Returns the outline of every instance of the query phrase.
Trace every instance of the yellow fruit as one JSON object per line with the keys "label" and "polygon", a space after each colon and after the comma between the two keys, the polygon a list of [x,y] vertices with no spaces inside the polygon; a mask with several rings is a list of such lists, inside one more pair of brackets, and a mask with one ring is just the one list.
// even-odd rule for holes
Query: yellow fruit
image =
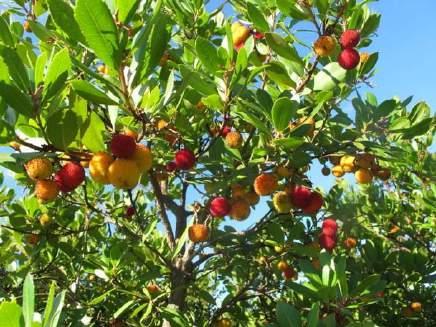
{"label": "yellow fruit", "polygon": [[283,253],[285,249],[284,250],[284,246],[281,246],[277,245],[275,246],[274,247],[274,251],[279,254]]}
{"label": "yellow fruit", "polygon": [[169,124],[168,122],[162,119],[160,119],[157,123],[157,129],[160,130],[161,130],[167,127]]}
{"label": "yellow fruit", "polygon": [[344,176],[345,173],[342,167],[343,166],[337,165],[332,168],[332,174],[336,177],[340,177]]}
{"label": "yellow fruit", "polygon": [[110,74],[109,73],[109,69],[108,66],[104,65],[99,65],[97,69],[99,73],[106,75]]}
{"label": "yellow fruit", "polygon": [[23,28],[26,32],[31,33],[32,31],[30,24],[28,20],[25,20],[23,24]]}
{"label": "yellow fruit", "polygon": [[364,153],[356,156],[355,163],[356,166],[362,168],[369,169],[372,167],[374,160],[374,156],[370,154],[366,153]]}
{"label": "yellow fruit", "polygon": [[258,194],[253,191],[249,191],[251,192],[246,193],[244,197],[245,200],[252,206],[256,205],[259,202],[260,198]]}
{"label": "yellow fruit", "polygon": [[117,188],[124,189],[131,189],[135,187],[138,183],[140,176],[140,172],[136,162],[132,160],[126,159],[116,159],[109,167],[108,172],[108,176],[109,182]]}
{"label": "yellow fruit", "polygon": [[231,29],[232,33],[233,45],[234,47],[238,47],[243,46],[243,45],[250,35],[250,29],[244,25],[239,22],[236,22],[232,24]]}
{"label": "yellow fruit", "polygon": [[159,286],[153,283],[149,283],[146,288],[147,288],[147,289],[150,294],[154,294],[160,292],[160,290]]}
{"label": "yellow fruit", "polygon": [[217,327],[230,327],[232,326],[232,322],[229,319],[225,318],[221,318],[221,319],[217,321],[216,326]]}
{"label": "yellow fruit", "polygon": [[43,180],[48,178],[52,175],[53,171],[53,167],[51,162],[49,159],[45,158],[36,158],[29,161],[25,164],[25,168],[28,175],[32,180]]}
{"label": "yellow fruit", "polygon": [[194,224],[189,227],[188,232],[189,238],[192,242],[196,243],[198,242],[202,242],[206,241],[209,235],[209,230],[207,226],[203,224]]}
{"label": "yellow fruit", "polygon": [[97,152],[92,158],[89,164],[89,171],[92,179],[98,183],[104,184],[108,184],[110,183],[108,175],[109,166],[111,165],[114,160],[112,156],[105,152]]}
{"label": "yellow fruit", "polygon": [[59,188],[57,184],[53,181],[49,180],[38,180],[35,186],[35,194],[38,199],[43,202],[48,202],[52,201],[58,196],[59,192]]}
{"label": "yellow fruit", "polygon": [[288,178],[292,176],[293,171],[287,167],[283,166],[277,166],[275,170],[275,173],[281,178]]}
{"label": "yellow fruit", "polygon": [[131,159],[135,161],[141,173],[146,172],[150,170],[152,166],[152,154],[150,149],[144,145],[142,144],[137,144],[135,150],[135,151]]}
{"label": "yellow fruit", "polygon": [[336,43],[335,39],[333,37],[329,36],[321,36],[315,41],[314,46],[314,50],[317,55],[321,57],[326,57],[332,55],[335,49]]}
{"label": "yellow fruit", "polygon": [[373,176],[370,170],[362,168],[359,168],[355,173],[356,182],[360,184],[367,184],[371,182],[373,178]]}
{"label": "yellow fruit", "polygon": [[239,198],[245,196],[246,192],[246,191],[245,187],[239,184],[235,184],[231,186],[231,190],[232,198],[234,199]]}
{"label": "yellow fruit", "polygon": [[245,220],[250,214],[251,209],[249,203],[244,199],[240,198],[236,200],[235,200],[232,204],[231,210],[229,216],[234,219],[240,221]]}
{"label": "yellow fruit", "polygon": [[363,64],[367,62],[370,56],[370,54],[366,52],[362,52],[361,54],[360,52],[360,63]]}
{"label": "yellow fruit", "polygon": [[410,304],[410,308],[415,312],[421,312],[422,310],[422,304],[419,302],[414,302]]}
{"label": "yellow fruit", "polygon": [[52,220],[50,216],[46,213],[42,214],[39,218],[39,221],[42,226],[45,226],[51,223]]}
{"label": "yellow fruit", "polygon": [[283,260],[282,260],[277,264],[277,268],[281,271],[283,272],[288,269],[289,269],[289,265]]}
{"label": "yellow fruit", "polygon": [[355,169],[355,157],[350,155],[344,155],[340,160],[340,165],[342,168],[344,172],[353,172]]}
{"label": "yellow fruit", "polygon": [[278,213],[288,213],[290,212],[292,208],[291,199],[288,193],[284,191],[283,191],[275,193],[273,199],[273,203],[274,207]]}
{"label": "yellow fruit", "polygon": [[243,140],[242,136],[239,132],[235,131],[234,131],[227,133],[225,140],[226,144],[231,148],[238,148],[242,146]]}
{"label": "yellow fruit", "polygon": [[273,174],[264,173],[258,176],[257,176],[254,182],[254,189],[257,194],[261,196],[269,195],[271,194],[277,189],[278,185],[277,177]]}

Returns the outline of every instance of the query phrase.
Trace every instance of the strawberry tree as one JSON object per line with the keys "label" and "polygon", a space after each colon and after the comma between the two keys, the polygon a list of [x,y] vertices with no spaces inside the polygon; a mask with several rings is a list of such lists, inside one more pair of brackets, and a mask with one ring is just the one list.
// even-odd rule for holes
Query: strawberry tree
{"label": "strawberry tree", "polygon": [[[380,102],[369,90],[379,54],[368,50],[381,18],[369,9],[370,1],[343,0],[227,1],[218,4],[195,0],[14,0],[2,5],[0,17],[0,119],[1,164],[6,177],[1,188],[0,260],[0,323],[9,322],[9,326],[141,326],[358,326],[429,325],[434,321],[435,223],[434,155],[430,151],[435,122],[427,103],[395,98]],[[25,299],[32,299],[29,272],[33,277],[38,304],[24,302],[22,311],[18,305],[24,284]],[[45,305],[62,317],[39,319]],[[62,291],[62,303],[52,303],[56,287]]]}

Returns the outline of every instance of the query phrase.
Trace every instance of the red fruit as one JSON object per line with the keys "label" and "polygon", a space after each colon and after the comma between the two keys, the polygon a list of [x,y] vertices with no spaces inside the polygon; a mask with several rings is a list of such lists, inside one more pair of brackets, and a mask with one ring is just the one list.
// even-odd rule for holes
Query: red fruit
{"label": "red fruit", "polygon": [[185,149],[178,151],[175,156],[175,162],[178,169],[183,170],[188,170],[194,167],[196,160],[194,153],[191,150]]}
{"label": "red fruit", "polygon": [[177,168],[177,166],[175,162],[173,161],[170,162],[166,164],[166,169],[168,172],[172,172],[176,170]]}
{"label": "red fruit", "polygon": [[231,132],[231,127],[226,125],[226,126],[223,127],[221,131],[221,134],[220,135],[225,138],[227,135],[227,134]]}
{"label": "red fruit", "polygon": [[357,46],[360,40],[360,32],[356,30],[345,30],[347,31],[343,32],[341,36],[339,41],[343,49],[348,49],[353,48]]}
{"label": "red fruit", "polygon": [[324,220],[322,226],[322,230],[323,234],[331,236],[336,236],[338,226],[335,220],[330,218],[328,218]]}
{"label": "red fruit", "polygon": [[123,158],[127,158],[132,157],[135,151],[136,147],[136,142],[134,138],[130,136],[123,134],[117,134],[112,137],[111,143],[110,145],[112,154],[116,157]]}
{"label": "red fruit", "polygon": [[359,64],[360,60],[360,56],[358,52],[354,49],[344,49],[340,54],[338,58],[338,61],[341,67],[347,70],[351,70],[355,68]]}
{"label": "red fruit", "polygon": [[284,271],[283,272],[284,278],[287,280],[293,279],[296,275],[296,271],[291,267],[289,267]]}
{"label": "red fruit", "polygon": [[125,213],[126,217],[130,218],[131,217],[136,213],[136,209],[132,206],[131,206],[127,208]]}
{"label": "red fruit", "polygon": [[328,251],[332,251],[336,245],[337,242],[336,237],[337,236],[326,235],[328,234],[321,233],[319,237],[319,242],[320,246]]}
{"label": "red fruit", "polygon": [[317,192],[312,192],[311,195],[309,205],[303,208],[303,212],[307,214],[313,214],[317,212],[322,207],[323,203],[323,198],[321,194]]}
{"label": "red fruit", "polygon": [[304,186],[295,186],[291,191],[290,195],[291,197],[291,201],[293,205],[299,208],[303,208],[307,207],[310,203],[311,199],[311,195],[312,193],[310,189]]}
{"label": "red fruit", "polygon": [[223,197],[216,197],[211,201],[210,206],[210,212],[213,217],[223,217],[230,213],[231,207],[231,205],[227,199]]}
{"label": "red fruit", "polygon": [[255,39],[262,39],[266,36],[262,33],[260,32],[254,32],[253,36],[254,36]]}
{"label": "red fruit", "polygon": [[56,174],[54,179],[58,186],[61,191],[66,193],[72,191],[80,185],[85,179],[85,170],[80,164],[71,162],[63,166]]}

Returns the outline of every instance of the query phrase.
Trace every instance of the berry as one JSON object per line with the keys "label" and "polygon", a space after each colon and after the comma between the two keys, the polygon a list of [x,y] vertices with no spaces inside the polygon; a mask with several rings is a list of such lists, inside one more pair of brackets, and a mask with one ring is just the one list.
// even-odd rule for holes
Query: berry
{"label": "berry", "polygon": [[48,202],[52,201],[58,196],[59,192],[59,188],[56,182],[49,180],[39,180],[36,182],[35,189],[35,194],[38,199],[43,202]]}
{"label": "berry", "polygon": [[348,238],[344,240],[344,245],[347,249],[351,249],[356,247],[357,243],[356,239],[351,237],[348,237]]}
{"label": "berry", "polygon": [[223,197],[216,197],[211,201],[210,206],[210,212],[213,217],[223,217],[230,213],[231,208],[231,205],[227,199]]}
{"label": "berry", "polygon": [[422,304],[419,302],[414,302],[410,304],[410,309],[411,307],[412,311],[417,312],[421,312],[422,310]]}
{"label": "berry", "polygon": [[322,224],[322,229],[323,233],[327,235],[332,236],[336,235],[337,232],[338,226],[335,220],[331,218],[328,218],[324,220]]}
{"label": "berry", "polygon": [[95,182],[103,184],[109,184],[108,171],[109,167],[113,161],[113,157],[109,154],[105,152],[99,152],[94,155],[89,163],[89,171],[92,178]]}
{"label": "berry", "polygon": [[234,219],[240,221],[245,220],[250,215],[250,211],[251,211],[249,203],[244,199],[238,198],[240,199],[238,199],[232,203],[231,212],[230,210],[229,216]]}
{"label": "berry", "polygon": [[375,159],[373,155],[367,153],[363,153],[358,155],[357,155],[355,159],[355,165],[360,168],[370,169],[373,166],[374,160]]}
{"label": "berry", "polygon": [[309,204],[305,207],[303,208],[303,212],[307,214],[314,214],[322,207],[323,203],[323,198],[321,194],[317,192],[312,192],[310,198]]}
{"label": "berry", "polygon": [[231,131],[231,127],[226,125],[227,126],[222,127],[220,134],[222,137],[226,138],[227,136]]}
{"label": "berry", "polygon": [[288,213],[291,211],[292,207],[291,198],[290,200],[289,194],[283,191],[275,193],[273,199],[273,203],[275,210],[279,213]]}
{"label": "berry", "polygon": [[209,235],[209,230],[207,226],[203,224],[194,224],[189,227],[188,232],[189,238],[193,243],[202,242],[206,241]]}
{"label": "berry", "polygon": [[258,194],[253,191],[249,191],[251,192],[246,193],[243,198],[252,206],[256,205],[259,202],[260,198]]}
{"label": "berry", "polygon": [[347,30],[342,33],[342,34],[339,41],[340,44],[343,49],[350,49],[356,47],[360,41],[360,32],[356,30]]}
{"label": "berry", "polygon": [[26,238],[27,242],[31,245],[36,245],[38,243],[39,239],[39,235],[37,234],[29,234]]}
{"label": "berry", "polygon": [[376,176],[382,180],[382,181],[386,181],[391,177],[391,173],[389,169],[380,169],[375,172],[375,176]]}
{"label": "berry", "polygon": [[123,158],[129,158],[133,156],[135,152],[136,147],[136,143],[134,138],[130,136],[123,134],[115,134],[112,138],[110,146],[112,154],[116,157]]}
{"label": "berry", "polygon": [[175,156],[175,162],[178,169],[183,170],[189,170],[195,166],[196,160],[194,153],[190,150],[188,149],[185,149],[178,151]]}
{"label": "berry", "polygon": [[239,184],[235,184],[231,186],[231,189],[232,199],[234,199],[238,198],[243,197],[246,195],[246,191],[245,187]]}
{"label": "berry", "polygon": [[273,174],[268,173],[264,173],[258,176],[257,176],[254,182],[254,189],[257,194],[261,196],[269,195],[271,194],[277,189],[278,185],[277,177]]}
{"label": "berry", "polygon": [[283,260],[281,260],[277,265],[277,267],[279,270],[283,272],[289,269],[289,265]]}
{"label": "berry", "polygon": [[360,56],[358,52],[354,49],[345,49],[339,54],[338,61],[339,65],[343,68],[347,70],[351,70],[357,67],[360,61]]}
{"label": "berry", "polygon": [[138,184],[139,180],[141,174],[135,161],[127,159],[117,159],[109,166],[108,173],[108,178],[111,184],[117,188],[124,189],[132,189]]}
{"label": "berry", "polygon": [[138,134],[135,131],[128,128],[125,128],[123,132],[123,134],[131,137],[135,140],[139,139],[138,138]]}
{"label": "berry", "polygon": [[336,43],[334,38],[330,36],[322,36],[316,40],[314,44],[314,50],[317,55],[321,57],[327,57],[331,55],[334,51],[335,49]]}
{"label": "berry", "polygon": [[288,178],[292,176],[293,171],[287,167],[280,165],[282,166],[277,166],[275,169],[275,173],[281,178]]}
{"label": "berry", "polygon": [[25,168],[28,175],[32,180],[41,180],[49,178],[52,174],[53,172],[53,168],[52,164],[50,160],[46,158],[36,158],[29,161],[25,164]]}
{"label": "berry", "polygon": [[150,148],[149,148],[142,144],[136,144],[135,150],[131,158],[131,159],[135,161],[139,170],[141,173],[149,171],[151,169],[152,165],[153,158],[152,155]]}
{"label": "berry", "polygon": [[340,165],[342,168],[344,172],[353,172],[355,169],[356,168],[355,163],[355,157],[350,155],[344,155],[340,160]]}
{"label": "berry", "polygon": [[285,280],[289,280],[295,278],[296,276],[296,272],[292,267],[288,267],[288,269],[286,269],[283,273]]}
{"label": "berry", "polygon": [[291,201],[293,205],[299,208],[303,208],[308,206],[310,204],[311,198],[312,193],[310,189],[305,186],[295,186],[291,191],[290,195],[291,197]]}
{"label": "berry", "polygon": [[135,216],[136,210],[133,206],[128,206],[130,207],[127,207],[125,214],[126,217],[129,218],[133,216],[134,214]]}
{"label": "berry", "polygon": [[222,318],[218,320],[216,324],[216,327],[232,327],[232,323],[231,320],[230,320],[226,318]]}
{"label": "berry", "polygon": [[321,248],[325,249],[328,251],[332,251],[336,245],[336,236],[326,235],[328,234],[321,233],[319,237],[319,241]]}
{"label": "berry", "polygon": [[169,162],[168,162],[165,167],[165,169],[169,172],[174,172],[177,168],[177,166],[175,162],[173,161]]}
{"label": "berry", "polygon": [[155,294],[159,292],[160,292],[160,290],[159,286],[153,283],[149,283],[151,284],[148,284],[146,288],[147,288],[148,292],[151,294]]}
{"label": "berry", "polygon": [[233,43],[233,46],[238,49],[244,46],[245,41],[247,40],[250,35],[250,29],[241,23],[239,22],[234,22],[231,27]]}
{"label": "berry", "polygon": [[73,191],[76,188],[85,180],[85,170],[81,165],[77,163],[69,162],[62,167],[55,175],[55,181],[58,185],[60,190],[65,193]]}
{"label": "berry", "polygon": [[236,131],[234,131],[228,133],[225,138],[225,141],[228,147],[233,148],[237,148],[241,147],[242,143],[243,143],[243,139],[240,133]]}
{"label": "berry", "polygon": [[360,184],[367,184],[371,182],[373,178],[373,175],[370,170],[362,168],[359,168],[355,173],[356,182]]}
{"label": "berry", "polygon": [[46,213],[42,214],[39,218],[39,221],[42,227],[46,226],[50,224],[52,220],[50,216]]}

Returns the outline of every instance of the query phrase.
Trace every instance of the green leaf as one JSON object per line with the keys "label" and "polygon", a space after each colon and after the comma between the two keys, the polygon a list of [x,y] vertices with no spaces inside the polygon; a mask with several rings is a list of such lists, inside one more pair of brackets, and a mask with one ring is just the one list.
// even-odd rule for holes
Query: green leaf
{"label": "green leaf", "polygon": [[295,101],[291,101],[289,98],[283,97],[276,100],[273,106],[272,111],[272,121],[275,127],[278,131],[282,131],[288,127],[289,123],[292,119],[296,117],[297,109],[298,109],[298,105]]}
{"label": "green leaf", "polygon": [[113,105],[117,104],[117,102],[108,97],[106,94],[96,88],[90,83],[84,80],[73,80],[71,84],[75,92],[82,97],[87,100],[93,103],[98,104],[102,104]]}
{"label": "green leaf", "polygon": [[63,49],[54,56],[53,59],[49,65],[47,73],[44,81],[45,89],[45,99],[55,95],[56,93],[64,87],[68,76],[68,73],[71,67],[71,62],[68,51],[67,49]]}
{"label": "green leaf", "polygon": [[2,43],[7,46],[12,47],[14,47],[15,43],[7,22],[3,16],[0,16],[0,43]]}
{"label": "green leaf", "polygon": [[336,87],[340,83],[344,81],[346,77],[346,71],[336,62],[332,62],[334,63],[330,63],[323,67],[323,69],[316,74],[314,78],[314,91],[327,91],[332,89]]}
{"label": "green leaf", "polygon": [[409,116],[410,122],[411,120],[412,125],[414,125],[430,117],[431,110],[427,103],[425,102],[420,102],[416,104],[412,110],[412,111]]}
{"label": "green leaf", "polygon": [[47,52],[42,52],[38,57],[35,64],[34,75],[34,82],[37,87],[43,82],[44,78],[45,68],[48,58]]}
{"label": "green leaf", "polygon": [[52,281],[51,286],[50,284],[49,294],[48,296],[46,305],[43,316],[43,326],[46,327],[47,327],[49,322],[49,318],[53,309],[54,299],[55,296],[56,282]]}
{"label": "green leaf", "polygon": [[320,306],[318,302],[317,302],[313,304],[311,309],[308,315],[307,322],[307,327],[316,327],[318,326],[319,318]]}
{"label": "green leaf", "polygon": [[165,307],[164,307],[160,309],[162,317],[167,320],[171,323],[171,326],[177,327],[183,327],[188,326],[190,325],[186,318],[177,310],[173,308]]}
{"label": "green leaf", "polygon": [[257,30],[261,32],[265,32],[269,30],[269,26],[267,21],[261,11],[254,4],[249,2],[247,6],[248,15],[252,23],[253,23]]}
{"label": "green leaf", "polygon": [[289,77],[289,74],[285,67],[282,63],[278,62],[270,62],[266,67],[266,71],[269,77],[270,78],[277,83],[285,86],[291,87],[295,87],[296,83]]}
{"label": "green leaf", "polygon": [[123,305],[114,313],[113,317],[116,318],[118,317],[133,304],[135,303],[135,300],[131,300],[127,302]]}
{"label": "green leaf", "polygon": [[54,22],[63,32],[67,34],[70,39],[81,42],[81,43],[85,44],[85,39],[83,35],[77,22],[74,17],[74,11],[72,7],[68,3],[63,0],[47,0],[50,12]]}
{"label": "green leaf", "polygon": [[116,289],[111,289],[109,290],[97,297],[91,300],[88,304],[88,305],[93,306],[98,304],[104,301],[108,295],[110,295]]}
{"label": "green leaf", "polygon": [[371,54],[366,62],[360,67],[359,72],[362,75],[368,74],[375,66],[378,60],[379,55],[378,52]]}
{"label": "green leaf", "polygon": [[44,327],[57,327],[58,325],[61,314],[63,308],[66,291],[64,290],[55,297],[51,311],[48,320],[47,325],[44,325]]}
{"label": "green leaf", "polygon": [[272,50],[280,56],[298,64],[302,64],[302,62],[300,57],[294,47],[289,44],[286,40],[276,33],[266,33],[265,36],[267,44],[271,47]]}
{"label": "green leaf", "polygon": [[205,95],[209,95],[216,94],[216,88],[215,84],[198,73],[191,70],[190,66],[184,65],[180,65],[180,71],[185,83],[189,84],[193,89],[200,93]]}
{"label": "green leaf", "polygon": [[352,292],[353,295],[359,295],[363,293],[369,289],[380,281],[380,275],[376,274],[374,274],[367,277],[358,284],[358,285]]}
{"label": "green leaf", "polygon": [[304,138],[298,137],[288,137],[290,138],[286,138],[276,139],[273,141],[275,145],[286,150],[293,150],[304,144],[305,141]]}
{"label": "green leaf", "polygon": [[0,305],[0,327],[20,327],[24,326],[24,324],[21,307],[17,304],[13,302],[2,302]]}
{"label": "green leaf", "polygon": [[217,48],[209,41],[201,37],[196,40],[195,44],[198,57],[202,63],[211,73],[215,73],[223,68],[222,66],[224,63],[218,55]]}
{"label": "green leaf", "polygon": [[9,106],[13,108],[16,112],[25,116],[30,117],[33,115],[33,105],[29,96],[16,87],[12,85],[7,84],[0,80],[0,95],[6,102]]}
{"label": "green leaf", "polygon": [[26,91],[30,90],[30,82],[28,76],[27,71],[22,61],[18,55],[17,52],[10,48],[4,46],[0,46],[0,55],[3,59],[4,63],[8,66],[10,76],[21,89],[21,90]]}
{"label": "green leaf", "polygon": [[81,30],[88,44],[98,57],[102,59],[105,64],[116,71],[118,70],[121,60],[121,49],[120,49],[116,25],[110,11],[106,5],[102,0],[78,0],[75,9],[75,16]]}
{"label": "green leaf", "polygon": [[85,124],[85,127],[82,139],[83,144],[90,150],[95,153],[96,152],[105,150],[104,135],[106,129],[104,123],[96,113],[92,112],[89,118]]}
{"label": "green leaf", "polygon": [[23,287],[23,313],[25,324],[26,327],[32,327],[34,308],[34,301],[35,299],[33,278],[31,274],[28,274],[25,279]]}
{"label": "green leaf", "polygon": [[292,306],[286,303],[282,302],[278,302],[276,306],[276,315],[277,323],[278,321],[280,327],[297,327],[301,326],[301,319],[299,314],[297,310]]}
{"label": "green leaf", "polygon": [[309,14],[307,10],[306,10],[298,4],[297,5],[297,0],[276,0],[276,3],[281,12],[295,19],[299,20],[303,20],[309,18]]}
{"label": "green leaf", "polygon": [[125,24],[129,22],[138,8],[140,1],[138,0],[116,0],[116,7],[118,11],[118,20],[124,23]]}
{"label": "green leaf", "polygon": [[78,118],[74,111],[70,110],[58,110],[48,118],[47,123],[47,135],[51,143],[57,147],[57,148],[65,150],[75,139],[79,131]]}

